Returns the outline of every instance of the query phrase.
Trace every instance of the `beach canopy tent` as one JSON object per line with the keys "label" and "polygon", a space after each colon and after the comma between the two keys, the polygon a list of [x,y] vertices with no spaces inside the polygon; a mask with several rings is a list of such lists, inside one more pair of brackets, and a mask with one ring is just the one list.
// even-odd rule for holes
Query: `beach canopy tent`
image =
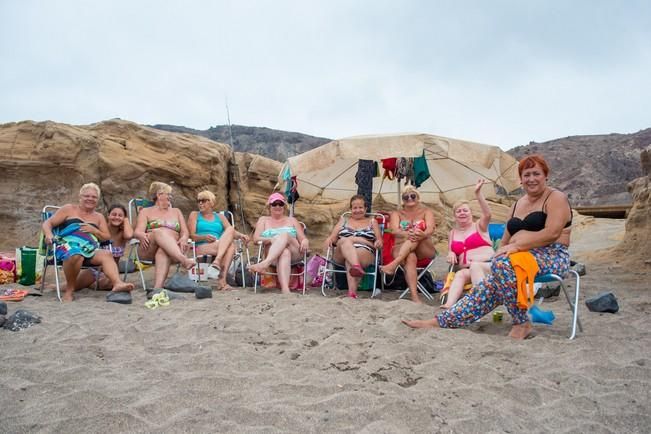
{"label": "beach canopy tent", "polygon": [[[517,170],[517,161],[498,147],[426,134],[389,134],[391,135],[358,136],[336,140],[288,159],[279,175],[279,184],[285,183],[288,175],[296,176],[300,200],[309,203],[345,201],[357,192],[356,176],[360,159],[373,160],[379,163],[384,159],[399,157],[409,158],[425,156],[430,176],[418,188],[423,202],[451,205],[459,199],[474,200],[474,188],[478,179],[483,178],[491,182],[481,189],[487,199],[493,199],[515,192],[520,186]],[[400,204],[400,191],[404,186],[404,180],[400,183],[382,176],[383,171],[380,164],[380,176],[373,178],[372,199],[376,201]]]}

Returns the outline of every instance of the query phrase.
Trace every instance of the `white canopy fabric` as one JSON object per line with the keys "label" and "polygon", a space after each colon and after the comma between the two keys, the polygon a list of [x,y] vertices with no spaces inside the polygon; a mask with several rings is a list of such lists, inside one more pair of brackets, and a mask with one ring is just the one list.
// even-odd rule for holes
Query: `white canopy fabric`
{"label": "white canopy fabric", "polygon": [[299,197],[309,203],[347,200],[357,192],[356,176],[359,159],[376,160],[380,165],[380,176],[373,179],[373,201],[380,200],[395,204],[400,204],[400,191],[404,186],[404,179],[401,187],[396,180],[382,179],[381,159],[396,157],[418,157],[425,154],[430,176],[418,189],[424,202],[433,203],[451,204],[460,199],[474,200],[474,187],[479,177],[491,181],[481,189],[488,200],[514,192],[520,187],[517,171],[517,161],[498,147],[426,134],[396,134],[394,135],[358,136],[333,141],[304,153],[288,159],[279,176],[280,183],[287,167],[297,177]]}

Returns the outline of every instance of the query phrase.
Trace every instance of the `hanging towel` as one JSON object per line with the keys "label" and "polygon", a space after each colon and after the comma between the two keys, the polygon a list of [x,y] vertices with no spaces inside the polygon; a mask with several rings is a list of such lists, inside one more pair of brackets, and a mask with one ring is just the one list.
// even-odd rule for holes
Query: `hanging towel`
{"label": "hanging towel", "polygon": [[535,258],[529,251],[510,254],[509,258],[516,274],[517,286],[517,306],[521,309],[528,309],[534,302],[534,279],[539,270],[539,267]]}
{"label": "hanging towel", "polygon": [[387,179],[392,180],[395,178],[396,174],[397,158],[390,158],[382,159],[381,161],[384,172],[383,178],[389,178]]}
{"label": "hanging towel", "polygon": [[358,168],[355,180],[358,187],[357,194],[362,195],[365,199],[367,212],[370,212],[371,208],[372,196],[373,174],[374,174],[375,164],[373,160],[368,160],[360,159],[358,162]]}
{"label": "hanging towel", "polygon": [[423,155],[414,159],[413,165],[414,177],[414,184],[417,189],[430,177],[430,174],[424,152],[423,150]]}

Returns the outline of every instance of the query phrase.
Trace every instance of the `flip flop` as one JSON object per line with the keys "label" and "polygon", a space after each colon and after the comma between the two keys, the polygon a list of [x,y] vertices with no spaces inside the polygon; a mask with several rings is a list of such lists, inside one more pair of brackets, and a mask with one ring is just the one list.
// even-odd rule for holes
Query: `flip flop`
{"label": "flip flop", "polygon": [[351,291],[350,292],[349,290],[347,295],[349,298],[356,299],[358,298],[357,294]]}
{"label": "flip flop", "polygon": [[23,290],[11,289],[7,289],[0,293],[0,300],[5,301],[22,301],[26,295],[28,295],[29,291]]}
{"label": "flip flop", "polygon": [[168,306],[170,303],[169,297],[164,290],[160,292],[153,295],[151,299],[145,302],[145,306],[150,309],[155,309],[160,306]]}

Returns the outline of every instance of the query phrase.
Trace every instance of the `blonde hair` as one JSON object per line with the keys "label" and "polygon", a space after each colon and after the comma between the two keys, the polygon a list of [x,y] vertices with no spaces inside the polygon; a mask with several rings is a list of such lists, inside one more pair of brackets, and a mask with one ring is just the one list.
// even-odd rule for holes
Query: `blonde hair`
{"label": "blonde hair", "polygon": [[211,191],[205,190],[200,192],[197,195],[197,199],[206,199],[212,204],[210,205],[214,207],[216,203],[216,197]]}
{"label": "blonde hair", "polygon": [[97,193],[98,197],[99,198],[101,194],[100,188],[97,184],[90,182],[92,183],[87,183],[81,186],[79,193],[81,195],[83,191],[91,189],[96,191],[95,192]]}
{"label": "blonde hair", "polygon": [[469,201],[465,200],[459,200],[454,203],[452,209],[454,214],[454,211],[455,213],[457,209],[464,205],[467,205],[470,209],[470,205]]}
{"label": "blonde hair", "polygon": [[150,184],[149,190],[149,194],[153,201],[156,202],[157,196],[160,193],[166,193],[168,194],[172,192],[172,187],[164,182],[155,181]]}

